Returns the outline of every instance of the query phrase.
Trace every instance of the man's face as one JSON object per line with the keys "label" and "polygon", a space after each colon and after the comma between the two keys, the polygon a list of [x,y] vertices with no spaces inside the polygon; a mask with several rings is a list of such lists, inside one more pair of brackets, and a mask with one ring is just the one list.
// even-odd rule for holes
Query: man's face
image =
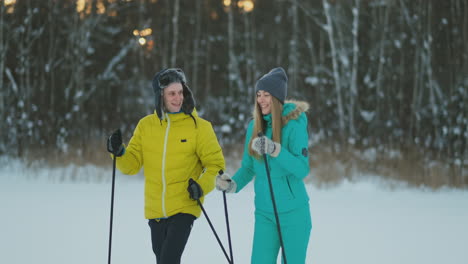
{"label": "man's face", "polygon": [[179,112],[182,106],[183,100],[184,99],[183,94],[183,88],[181,84],[179,83],[173,83],[163,89],[163,95],[164,105],[168,112]]}

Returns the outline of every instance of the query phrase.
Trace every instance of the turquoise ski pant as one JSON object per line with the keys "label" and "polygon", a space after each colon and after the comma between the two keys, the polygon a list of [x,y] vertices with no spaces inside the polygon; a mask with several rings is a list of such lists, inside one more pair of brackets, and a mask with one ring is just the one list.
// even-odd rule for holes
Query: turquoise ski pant
{"label": "turquoise ski pant", "polygon": [[[284,213],[279,214],[282,235],[288,264],[304,264],[306,260],[306,255],[312,224],[309,206],[306,206]],[[251,264],[276,264],[278,255],[281,254],[280,247],[280,242],[274,213],[267,213],[256,209],[255,214],[255,225],[253,245],[251,260]]]}

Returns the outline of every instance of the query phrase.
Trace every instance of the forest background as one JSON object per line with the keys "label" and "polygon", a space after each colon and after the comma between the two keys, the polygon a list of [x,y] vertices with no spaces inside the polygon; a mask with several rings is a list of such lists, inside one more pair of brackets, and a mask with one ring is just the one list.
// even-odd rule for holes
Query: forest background
{"label": "forest background", "polygon": [[289,78],[288,98],[307,101],[311,107],[308,112],[310,139],[311,181],[318,185],[327,185],[368,175],[376,175],[417,186],[467,188],[468,182],[468,5],[465,0],[204,0],[197,1],[181,0],[3,0],[0,8],[0,155],[24,160],[29,164],[46,163],[50,166],[62,166],[66,164],[93,164],[106,167],[110,161],[105,149],[106,138],[115,128],[121,128],[128,141],[138,120],[154,110],[154,99],[150,81],[156,72],[166,67],[179,67],[184,70],[197,100],[199,115],[212,122],[226,157],[240,159],[245,129],[251,116],[256,80],[273,67],[280,66],[286,68]]}

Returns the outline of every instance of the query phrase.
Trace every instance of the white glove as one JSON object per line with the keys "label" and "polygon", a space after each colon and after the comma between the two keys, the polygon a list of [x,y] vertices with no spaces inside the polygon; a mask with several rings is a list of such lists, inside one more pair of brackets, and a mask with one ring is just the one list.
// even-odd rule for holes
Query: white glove
{"label": "white glove", "polygon": [[253,138],[252,145],[252,149],[260,155],[267,154],[273,157],[277,157],[278,156],[281,149],[281,144],[277,143],[274,142],[265,136],[261,136],[254,139]]}
{"label": "white glove", "polygon": [[236,191],[237,187],[237,185],[235,181],[231,179],[231,177],[227,174],[221,174],[216,177],[216,189],[220,191],[224,191],[227,193],[233,193]]}

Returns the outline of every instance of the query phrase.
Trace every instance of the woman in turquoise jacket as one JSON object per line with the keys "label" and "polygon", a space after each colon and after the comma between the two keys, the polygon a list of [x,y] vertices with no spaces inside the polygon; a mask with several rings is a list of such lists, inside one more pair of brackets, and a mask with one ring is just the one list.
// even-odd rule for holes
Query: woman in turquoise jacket
{"label": "woman in turquoise jacket", "polygon": [[[280,242],[263,155],[266,154],[270,173],[287,263],[292,264],[305,263],[307,249],[312,226],[308,195],[303,181],[309,172],[307,118],[305,114],[309,107],[307,103],[295,101],[285,101],[287,90],[287,77],[285,71],[281,68],[275,68],[258,80],[256,87],[256,98],[254,112],[254,119],[250,122],[247,130],[243,156],[241,166],[231,179],[227,174],[217,176],[216,183],[217,189],[231,193],[240,191],[255,177],[254,183],[255,195],[255,223],[253,245],[251,260],[251,264],[275,264],[280,248]],[[259,131],[264,135],[259,137]]]}

